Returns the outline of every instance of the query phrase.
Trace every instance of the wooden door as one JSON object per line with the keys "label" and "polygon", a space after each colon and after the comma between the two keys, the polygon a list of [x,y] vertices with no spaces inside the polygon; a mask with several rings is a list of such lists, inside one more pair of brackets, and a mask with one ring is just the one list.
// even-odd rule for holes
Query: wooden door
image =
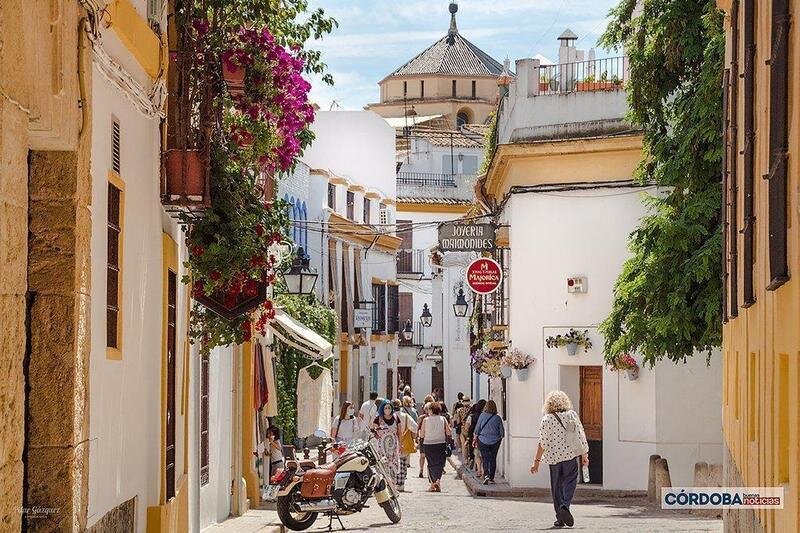
{"label": "wooden door", "polygon": [[580,416],[586,435],[589,446],[590,474],[590,483],[602,483],[602,448],[603,432],[602,381],[602,366],[580,366]]}
{"label": "wooden door", "polygon": [[434,364],[431,370],[431,391],[435,390],[438,388],[441,392],[441,397],[444,398],[444,381],[443,372]]}
{"label": "wooden door", "polygon": [[[406,385],[412,386],[413,391],[413,387],[411,381],[412,367],[398,367],[398,372],[399,380],[401,381]],[[401,391],[398,391],[399,395]]]}
{"label": "wooden door", "polygon": [[387,368],[387,392],[386,399],[394,399],[394,393],[396,386],[394,382],[394,374],[392,368]]}

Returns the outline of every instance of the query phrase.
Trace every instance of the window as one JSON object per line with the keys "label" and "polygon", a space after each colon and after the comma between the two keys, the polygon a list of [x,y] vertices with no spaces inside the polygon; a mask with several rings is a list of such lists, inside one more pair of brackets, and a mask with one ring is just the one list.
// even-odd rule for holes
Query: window
{"label": "window", "polygon": [[744,57],[743,89],[744,93],[744,118],[743,175],[744,202],[743,255],[743,307],[748,307],[755,303],[754,286],[754,226],[755,222],[754,203],[755,174],[754,157],[755,131],[755,108],[754,101],[755,85],[754,81],[755,55],[755,0],[745,0],[743,13]]}
{"label": "window", "polygon": [[772,0],[772,11],[771,51],[769,65],[770,72],[769,147],[770,158],[768,179],[769,185],[768,201],[769,205],[769,264],[770,282],[767,290],[775,290],[789,280],[787,253],[788,222],[787,217],[787,185],[788,117],[788,89],[789,69],[788,54],[790,18],[788,0]]}
{"label": "window", "polygon": [[456,126],[459,128],[469,123],[469,119],[468,115],[465,111],[461,111],[457,113],[456,122]]}
{"label": "window", "polygon": [[336,186],[331,183],[328,184],[327,199],[327,203],[328,207],[334,210],[336,209]]}
{"label": "window", "polygon": [[115,118],[112,122],[112,139],[111,137],[112,145],[112,170],[118,174],[121,174],[121,139],[120,124]]}
{"label": "window", "polygon": [[364,198],[363,203],[363,221],[366,225],[371,223],[370,218],[371,204],[369,198]]}
{"label": "window", "polygon": [[387,312],[386,329],[387,333],[395,333],[399,331],[399,287],[396,285],[389,285],[387,288]]}
{"label": "window", "polygon": [[473,99],[477,97],[477,91],[476,82],[474,79],[471,83],[471,96]]}
{"label": "window", "polygon": [[380,225],[388,225],[389,223],[388,209],[385,205],[381,205],[380,210],[380,219],[379,221]]}
{"label": "window", "polygon": [[477,174],[478,168],[478,157],[470,155],[464,155],[462,161],[462,174],[467,175],[473,175]]}
{"label": "window", "polygon": [[201,486],[209,484],[209,409],[210,405],[209,400],[209,374],[210,366],[208,354],[201,356],[201,388],[200,409],[201,413],[200,430],[200,482]]}
{"label": "window", "polygon": [[730,71],[726,68],[723,75],[722,138],[723,149],[722,160],[722,208],[723,254],[722,258],[723,268],[722,302],[723,322],[727,322],[729,318],[728,300],[729,302],[728,285],[730,279],[729,258],[729,236],[728,232],[729,226],[728,193],[729,171],[728,173],[730,151],[728,150],[729,122]]}
{"label": "window", "polygon": [[177,289],[177,275],[169,269],[168,274],[167,301],[167,383],[166,406],[166,455],[165,459],[166,495],[166,502],[175,497],[176,459],[176,351],[177,344],[176,323]]}
{"label": "window", "polygon": [[442,174],[449,176],[453,175],[455,172],[455,164],[454,157],[448,154],[442,156]]}
{"label": "window", "polygon": [[308,252],[308,222],[307,224],[308,216],[307,205],[304,200],[301,205],[301,218],[302,222],[301,237],[301,244],[306,252],[306,255]]}
{"label": "window", "polygon": [[354,192],[347,191],[346,196],[346,215],[349,220],[355,220],[354,212],[355,196]]}
{"label": "window", "polygon": [[386,286],[382,284],[378,284],[372,283],[372,294],[374,303],[372,331],[377,332],[386,331]]}
{"label": "window", "polygon": [[452,80],[452,97],[455,98],[456,98],[457,94],[457,82],[456,80]]}
{"label": "window", "polygon": [[106,335],[106,347],[116,350],[121,349],[121,323],[120,308],[122,293],[121,257],[122,245],[122,214],[123,198],[121,189],[109,181],[108,186],[107,226],[107,289],[106,302],[107,312]]}
{"label": "window", "polygon": [[424,98],[425,96],[425,84],[424,80],[421,80],[420,83],[420,98]]}
{"label": "window", "polygon": [[405,80],[403,83],[403,93],[404,99],[407,95],[407,91],[408,87],[407,88],[407,83]]}

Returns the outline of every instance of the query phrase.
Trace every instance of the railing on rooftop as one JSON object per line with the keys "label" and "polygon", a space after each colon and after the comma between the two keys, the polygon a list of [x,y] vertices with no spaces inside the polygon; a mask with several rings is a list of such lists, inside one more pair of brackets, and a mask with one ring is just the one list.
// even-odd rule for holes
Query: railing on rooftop
{"label": "railing on rooftop", "polygon": [[397,184],[437,187],[456,187],[456,179],[460,177],[469,178],[473,176],[462,174],[430,173],[414,172],[399,172],[397,175]]}
{"label": "railing on rooftop", "polygon": [[538,94],[543,95],[576,92],[617,91],[623,89],[629,78],[629,65],[627,57],[622,56],[570,63],[540,66]]}

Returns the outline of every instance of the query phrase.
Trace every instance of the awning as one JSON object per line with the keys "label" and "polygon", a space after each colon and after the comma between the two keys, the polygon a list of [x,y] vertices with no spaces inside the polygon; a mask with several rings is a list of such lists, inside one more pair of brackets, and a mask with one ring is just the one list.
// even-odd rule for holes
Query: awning
{"label": "awning", "polygon": [[313,358],[325,360],[332,356],[333,345],[324,338],[280,309],[276,309],[276,313],[275,317],[269,324],[269,329],[283,342],[303,352]]}
{"label": "awning", "polygon": [[412,127],[416,125],[420,125],[429,121],[443,117],[445,115],[439,114],[435,115],[421,116],[397,117],[392,117],[388,118],[384,117],[384,120],[392,127],[396,129],[407,127],[405,126]]}

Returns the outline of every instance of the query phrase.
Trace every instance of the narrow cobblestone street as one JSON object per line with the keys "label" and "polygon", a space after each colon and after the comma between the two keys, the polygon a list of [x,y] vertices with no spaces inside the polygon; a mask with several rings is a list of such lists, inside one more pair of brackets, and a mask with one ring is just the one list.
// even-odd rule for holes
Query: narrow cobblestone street
{"label": "narrow cobblestone street", "polygon": [[[442,493],[432,494],[426,492],[427,481],[418,477],[417,456],[413,456],[406,490],[401,499],[403,515],[400,524],[392,525],[381,508],[372,502],[371,507],[358,514],[341,518],[348,531],[372,531],[379,530],[394,531],[447,532],[493,531],[516,532],[553,530],[553,511],[550,502],[513,499],[478,498],[470,496],[462,480],[457,479],[452,465],[448,465]],[[668,512],[650,507],[643,500],[625,498],[624,506],[617,506],[610,502],[581,504],[579,491],[573,509],[576,523],[573,529],[590,532],[603,531],[672,532],[722,531],[721,520],[695,518],[685,513]],[[279,522],[275,511],[251,510],[246,515],[206,529],[204,533],[270,533],[279,531]],[[321,516],[309,532],[327,531],[328,520]]]}

